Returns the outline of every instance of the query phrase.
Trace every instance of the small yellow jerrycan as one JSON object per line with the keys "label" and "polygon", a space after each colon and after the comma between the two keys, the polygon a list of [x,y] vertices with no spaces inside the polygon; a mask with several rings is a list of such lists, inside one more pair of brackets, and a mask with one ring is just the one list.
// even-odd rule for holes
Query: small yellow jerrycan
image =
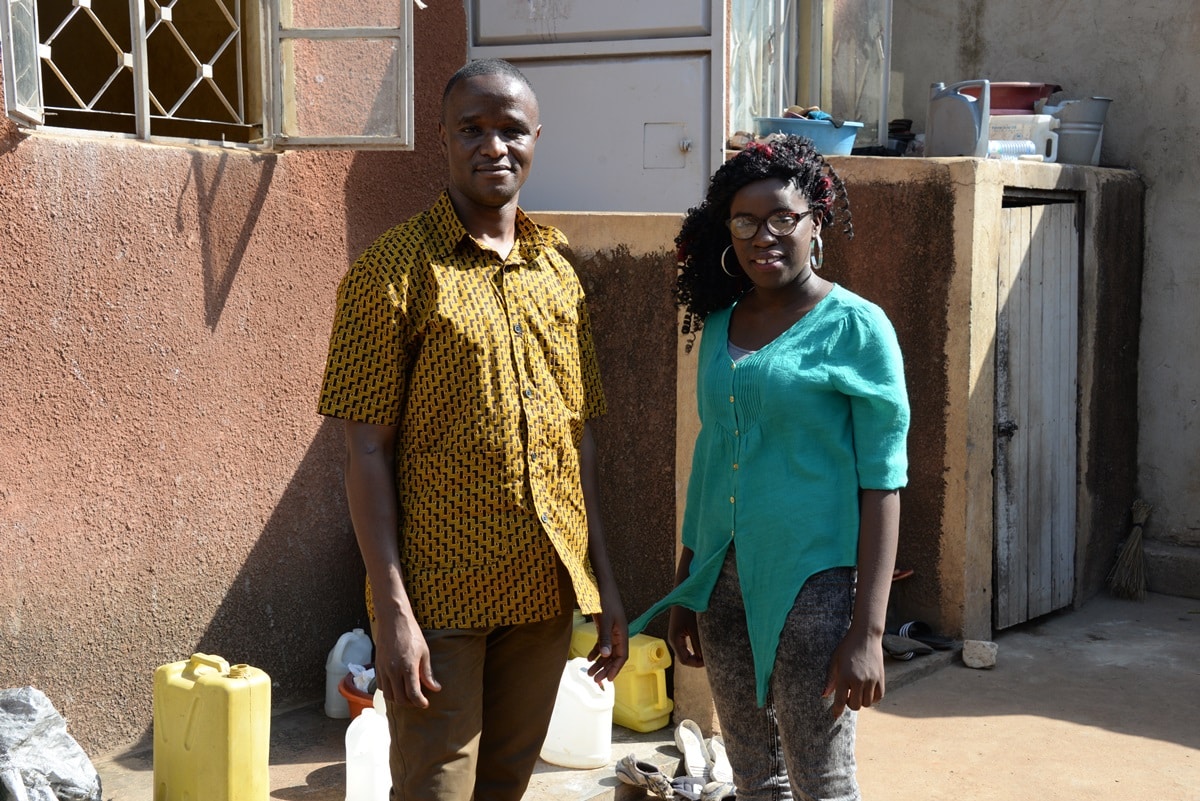
{"label": "small yellow jerrycan", "polygon": [[163,665],[155,670],[153,694],[154,747],[153,751],[154,801],[269,801],[269,756],[271,685],[269,676],[260,669],[242,664],[231,666],[220,657],[195,652],[189,660]]}
{"label": "small yellow jerrycan", "polygon": [[[651,732],[668,726],[674,704],[667,694],[665,673],[671,662],[671,656],[665,640],[644,634],[639,634],[629,639],[629,660],[613,682],[615,693],[612,717],[614,723],[637,732]],[[586,657],[597,642],[596,626],[582,617],[577,610],[571,639],[570,658]]]}

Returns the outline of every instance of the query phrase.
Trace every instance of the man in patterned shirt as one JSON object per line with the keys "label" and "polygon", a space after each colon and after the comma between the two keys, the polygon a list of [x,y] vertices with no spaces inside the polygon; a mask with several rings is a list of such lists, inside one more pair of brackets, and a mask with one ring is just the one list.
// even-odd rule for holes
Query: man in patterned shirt
{"label": "man in patterned shirt", "polygon": [[341,282],[319,412],[344,420],[347,445],[346,484],[351,517],[367,572],[378,684],[388,702],[393,796],[398,801],[520,801],[545,736],[569,646],[573,606],[593,615],[599,631],[590,672],[597,681],[614,679],[628,654],[626,619],[608,558],[599,512],[594,442],[587,421],[605,410],[583,288],[559,249],[567,242],[558,230],[533,223],[517,206],[540,130],[536,98],[525,76],[505,61],[470,62],[450,79],[444,93],[439,133],[449,168],[449,185],[430,209],[387,231],[356,261]]}

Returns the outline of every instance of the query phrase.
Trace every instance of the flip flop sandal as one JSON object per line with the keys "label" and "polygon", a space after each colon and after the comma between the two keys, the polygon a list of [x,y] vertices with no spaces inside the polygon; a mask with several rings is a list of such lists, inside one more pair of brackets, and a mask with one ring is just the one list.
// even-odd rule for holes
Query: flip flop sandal
{"label": "flip flop sandal", "polygon": [[671,780],[654,765],[650,763],[639,761],[635,754],[630,754],[618,761],[615,767],[615,771],[618,779],[627,784],[642,788],[652,795],[665,799],[671,799],[675,795]]}
{"label": "flip flop sandal", "polygon": [[672,786],[676,795],[691,801],[698,801],[701,797],[705,784],[703,780],[688,776],[678,776],[672,780]]}
{"label": "flip flop sandal", "polygon": [[698,801],[721,801],[724,799],[733,798],[736,794],[736,788],[734,784],[730,782],[714,781],[705,785]]}
{"label": "flip flop sandal", "polygon": [[728,759],[723,739],[719,734],[708,740],[708,749],[711,755],[712,761],[710,769],[711,780],[731,783],[733,779],[733,773],[731,765]]}
{"label": "flip flop sandal", "polygon": [[923,643],[936,650],[949,650],[955,646],[955,640],[935,634],[929,625],[921,621],[911,621],[900,626],[897,632],[900,636],[909,638]]}
{"label": "flip flop sandal", "polygon": [[702,732],[696,723],[689,719],[681,721],[675,732],[675,743],[682,755],[681,765],[684,775],[707,782],[711,776],[712,757],[705,743]]}
{"label": "flip flop sandal", "polygon": [[893,634],[883,634],[882,645],[885,652],[893,658],[902,661],[911,660],[915,655],[932,653],[933,649],[928,645],[913,639]]}

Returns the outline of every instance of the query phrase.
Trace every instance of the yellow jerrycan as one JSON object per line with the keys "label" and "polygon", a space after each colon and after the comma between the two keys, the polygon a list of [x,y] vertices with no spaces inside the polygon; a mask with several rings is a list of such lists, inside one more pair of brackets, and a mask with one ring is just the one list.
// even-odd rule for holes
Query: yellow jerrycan
{"label": "yellow jerrycan", "polygon": [[220,657],[196,652],[188,660],[163,665],[155,670],[153,690],[153,755],[154,801],[269,801],[269,758],[271,687],[269,676],[262,670],[244,664],[232,665]]}
{"label": "yellow jerrycan", "polygon": [[[637,732],[652,732],[667,726],[674,706],[666,691],[666,669],[671,663],[671,656],[666,641],[643,633],[630,638],[628,661],[613,683],[615,693],[612,717],[614,723]],[[595,625],[576,611],[571,639],[570,658],[587,657],[597,639]]]}

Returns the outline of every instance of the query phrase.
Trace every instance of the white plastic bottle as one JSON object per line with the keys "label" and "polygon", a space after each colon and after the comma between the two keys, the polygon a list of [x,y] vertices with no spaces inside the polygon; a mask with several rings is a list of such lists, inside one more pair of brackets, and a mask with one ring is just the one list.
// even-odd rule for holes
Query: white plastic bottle
{"label": "white plastic bottle", "polygon": [[356,628],[343,634],[329,653],[326,664],[326,691],[324,709],[328,717],[338,719],[350,718],[350,712],[347,700],[338,690],[338,686],[349,670],[348,664],[368,665],[371,661],[372,653],[372,641],[362,628]]}
{"label": "white plastic bottle", "polygon": [[614,690],[613,684],[607,681],[599,685],[586,673],[590,663],[585,657],[569,659],[564,668],[546,739],[540,753],[541,759],[552,764],[575,769],[595,769],[610,763]]}
{"label": "white plastic bottle", "polygon": [[375,690],[374,705],[366,708],[349,725],[345,736],[346,748],[346,801],[388,801],[391,788],[391,779],[389,763],[390,734],[386,717],[385,702],[381,691]]}

